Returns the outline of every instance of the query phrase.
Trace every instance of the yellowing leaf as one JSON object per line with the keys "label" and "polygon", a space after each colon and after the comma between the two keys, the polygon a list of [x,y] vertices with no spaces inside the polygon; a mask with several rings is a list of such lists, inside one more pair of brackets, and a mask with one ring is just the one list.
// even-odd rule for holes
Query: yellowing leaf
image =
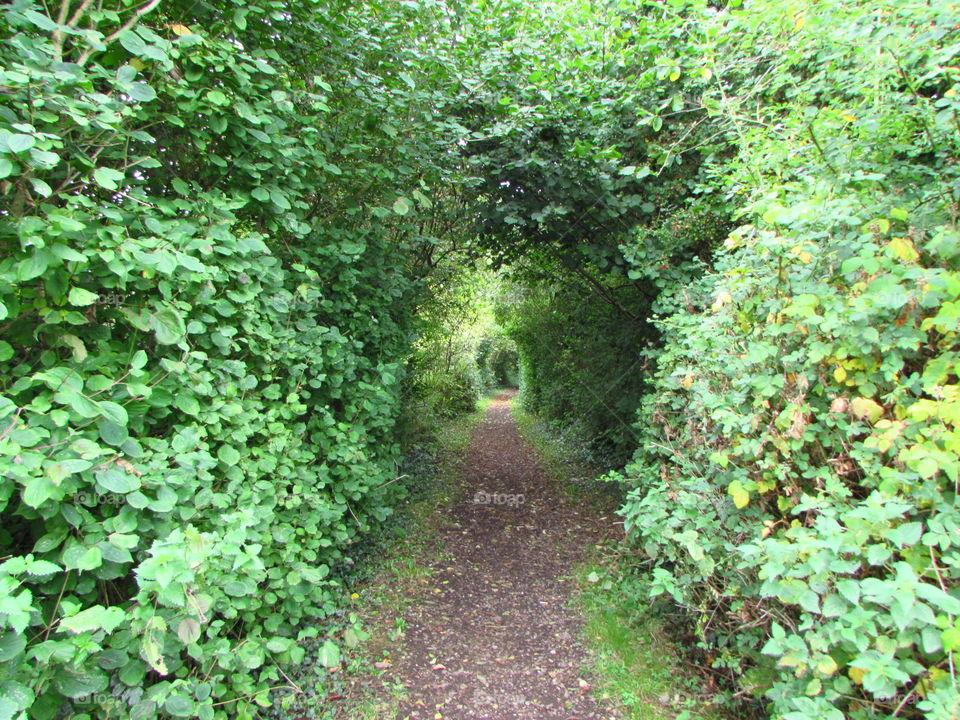
{"label": "yellowing leaf", "polygon": [[836,661],[831,656],[827,655],[816,665],[818,671],[824,675],[832,675],[838,668]]}
{"label": "yellowing leaf", "polygon": [[713,71],[709,68],[702,68],[700,72],[701,75],[704,79],[709,81],[713,75]]}
{"label": "yellowing leaf", "polygon": [[905,262],[914,262],[919,258],[919,254],[912,242],[909,238],[903,237],[894,237],[889,244],[889,248],[894,256]]}
{"label": "yellowing leaf", "polygon": [[841,383],[846,379],[847,375],[846,369],[841,365],[837,365],[833,372],[834,379],[839,383]]}
{"label": "yellowing leaf", "polygon": [[737,508],[741,509],[745,507],[749,504],[750,498],[749,492],[745,489],[739,480],[734,480],[728,487],[728,492],[732,497],[734,503]]}
{"label": "yellowing leaf", "polygon": [[130,59],[129,63],[135,70],[140,71],[146,68],[146,64],[140,58],[135,57]]}
{"label": "yellowing leaf", "polygon": [[795,18],[794,30],[797,31],[801,30],[804,26],[806,21],[806,17],[802,15]]}
{"label": "yellowing leaf", "polygon": [[732,297],[730,293],[724,290],[717,294],[714,304],[713,302],[712,309],[715,311],[720,309],[726,304],[732,301]]}
{"label": "yellowing leaf", "polygon": [[676,81],[681,77],[681,73],[680,72],[675,70],[669,75],[669,79],[672,81]]}
{"label": "yellowing leaf", "polygon": [[850,408],[852,412],[856,417],[867,420],[872,424],[877,422],[883,414],[884,410],[883,407],[873,400],[868,398],[859,397],[850,402]]}
{"label": "yellowing leaf", "polygon": [[694,381],[693,375],[687,374],[689,375],[685,376],[681,382],[681,384],[685,389],[689,389],[692,385]]}
{"label": "yellowing leaf", "polygon": [[170,28],[176,36],[182,36],[192,34],[189,28],[182,24],[171,24]]}
{"label": "yellowing leaf", "polygon": [[848,674],[850,678],[855,684],[862,685],[864,677],[865,677],[868,671],[864,669],[855,667],[849,667]]}
{"label": "yellowing leaf", "polygon": [[849,113],[845,113],[841,115],[841,118],[847,121],[848,122],[854,122],[858,119],[853,115]]}

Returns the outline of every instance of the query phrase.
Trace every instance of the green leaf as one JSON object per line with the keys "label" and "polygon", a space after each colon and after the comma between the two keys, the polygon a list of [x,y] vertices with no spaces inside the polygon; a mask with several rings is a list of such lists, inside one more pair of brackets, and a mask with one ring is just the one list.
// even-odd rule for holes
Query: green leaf
{"label": "green leaf", "polygon": [[339,647],[328,639],[318,650],[317,661],[323,666],[329,668],[335,667],[340,664],[341,654]]}
{"label": "green leaf", "polygon": [[69,617],[62,618],[57,629],[70,631],[75,634],[102,629],[109,633],[122,623],[125,617],[124,611],[118,607],[107,608],[97,605]]}
{"label": "green leaf", "polygon": [[128,424],[128,413],[124,407],[114,402],[108,401],[101,401],[99,405],[102,413],[107,419],[116,424],[124,426]]}
{"label": "green leaf", "polygon": [[412,207],[412,203],[408,198],[402,197],[398,197],[393,204],[393,209],[396,214],[403,216],[408,214]]}
{"label": "green leaf", "polygon": [[228,105],[230,101],[224,93],[218,90],[210,90],[207,94],[207,100],[216,105],[223,106]]}
{"label": "green leaf", "polygon": [[283,210],[291,209],[291,205],[287,198],[283,193],[276,190],[270,192],[271,200],[274,205]]}
{"label": "green leaf", "polygon": [[150,85],[144,82],[134,82],[128,87],[127,92],[130,98],[138,102],[147,102],[156,98],[156,92]]}
{"label": "green leaf", "polygon": [[29,178],[33,191],[45,198],[52,196],[53,191],[50,185],[40,178],[31,177]]}
{"label": "green leaf", "polygon": [[164,710],[174,717],[191,717],[194,713],[194,701],[187,695],[180,693],[174,693],[167,698],[164,703]]}
{"label": "green leaf", "polygon": [[944,650],[948,652],[952,652],[960,648],[960,629],[955,626],[951,626],[942,632],[941,639]]}
{"label": "green leaf", "polygon": [[126,494],[138,490],[141,486],[141,480],[135,475],[115,467],[111,467],[100,471],[95,474],[97,486],[107,492],[119,494]]}
{"label": "green leaf", "polygon": [[171,308],[165,308],[152,315],[151,320],[151,325],[153,329],[158,343],[168,345],[180,342],[183,338],[185,334],[185,328],[183,320],[177,311]]}
{"label": "green leaf", "polygon": [[12,134],[7,137],[7,144],[10,150],[15,153],[22,153],[27,151],[34,147],[36,141],[33,136],[24,134]]}
{"label": "green leaf", "polygon": [[177,408],[186,413],[194,416],[198,416],[200,411],[200,404],[194,394],[182,393],[175,398],[174,403]]}
{"label": "green leaf", "polygon": [[108,685],[108,679],[105,673],[92,670],[84,670],[76,671],[68,667],[63,667],[57,671],[54,680],[54,685],[61,694],[69,698],[78,699],[105,690]]}
{"label": "green leaf", "polygon": [[30,280],[43,274],[47,269],[49,261],[49,254],[44,250],[35,248],[26,258],[19,263],[17,270],[17,280],[23,282]]}
{"label": "green leaf", "polygon": [[239,452],[231,446],[227,445],[222,445],[217,452],[217,457],[224,463],[231,466],[237,464],[241,457]]}
{"label": "green leaf", "polygon": [[341,243],[341,249],[344,254],[354,256],[363,253],[366,248],[366,244],[362,242],[356,242],[347,240]]}
{"label": "green leaf", "polygon": [[72,287],[68,295],[68,301],[71,305],[78,306],[88,306],[97,302],[99,298],[98,294],[79,287]]}
{"label": "green leaf", "polygon": [[93,174],[93,178],[96,183],[102,187],[109,190],[117,190],[120,182],[124,179],[124,173],[110,168],[102,167],[95,170]]}
{"label": "green leaf", "polygon": [[87,397],[80,391],[69,387],[65,387],[56,394],[55,399],[67,405],[82,417],[90,419],[98,417],[101,413],[99,405]]}
{"label": "green leaf", "polygon": [[40,508],[56,491],[56,487],[52,480],[46,475],[34,476],[28,479],[22,492],[23,502],[34,508]]}
{"label": "green leaf", "polygon": [[62,561],[65,568],[82,571],[86,571],[95,569],[101,566],[103,560],[101,551],[96,547],[85,548],[81,545],[74,545],[64,553]]}
{"label": "green leaf", "polygon": [[118,39],[121,45],[132,54],[138,56],[143,55],[146,50],[146,45],[139,35],[131,30],[125,30],[118,34]]}
{"label": "green leaf", "polygon": [[728,487],[728,492],[732,497],[735,506],[739,509],[746,507],[750,501],[750,495],[739,480],[733,480]]}
{"label": "green leaf", "polygon": [[101,438],[104,442],[115,447],[120,447],[129,437],[127,427],[103,419],[98,422],[98,431]]}

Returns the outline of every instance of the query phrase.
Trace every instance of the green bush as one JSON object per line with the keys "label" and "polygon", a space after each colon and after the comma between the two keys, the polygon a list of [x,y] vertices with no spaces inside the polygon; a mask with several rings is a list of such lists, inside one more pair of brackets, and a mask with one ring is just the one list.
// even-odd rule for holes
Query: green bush
{"label": "green bush", "polygon": [[[393,435],[416,290],[412,270],[418,223],[407,216],[429,207],[430,154],[417,145],[434,109],[404,70],[408,49],[399,27],[418,37],[415,12],[396,7],[391,39],[375,36],[385,9],[287,4],[172,4],[148,14],[109,11],[87,3],[55,19],[27,2],[0,9],[3,67],[0,71],[0,191],[4,196],[0,266],[0,556],[0,717],[248,717],[270,703],[268,688],[285,682],[280,667],[304,660],[303,639],[321,635],[319,663],[336,666],[340,650],[322,620],[338,610],[341,593],[334,573],[361,534],[389,513],[398,451]],[[409,130],[406,145],[382,142]]]}
{"label": "green bush", "polygon": [[[703,24],[704,37],[716,37],[714,73],[733,82],[744,77],[738,95],[707,94],[701,99],[739,136],[739,156],[714,166],[714,174],[729,193],[745,197],[744,225],[731,235],[707,279],[685,288],[689,304],[658,322],[666,344],[637,426],[644,439],[633,463],[619,476],[634,487],[623,510],[631,539],[652,560],[651,593],[668,593],[691,612],[702,645],[734,689],[765,701],[774,718],[956,717],[960,699],[953,673],[960,632],[957,484],[960,480],[960,389],[957,384],[960,241],[956,212],[958,193],[956,73],[943,66],[957,49],[956,15],[917,2],[882,10],[867,3],[821,5],[808,16],[800,5],[785,17],[773,3],[752,3],[750,12],[726,11]],[[758,109],[752,124],[730,109],[741,104]],[[746,57],[765,72],[760,81]]]}

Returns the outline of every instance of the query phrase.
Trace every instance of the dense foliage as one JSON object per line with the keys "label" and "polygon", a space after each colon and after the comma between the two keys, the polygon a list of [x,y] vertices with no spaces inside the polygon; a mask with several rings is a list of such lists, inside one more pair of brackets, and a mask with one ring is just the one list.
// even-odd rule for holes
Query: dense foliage
{"label": "dense foliage", "polygon": [[735,139],[738,156],[714,165],[714,189],[742,198],[741,227],[729,236],[708,276],[688,289],[692,305],[658,323],[667,340],[655,384],[640,413],[641,448],[625,475],[634,489],[624,509],[630,533],[655,562],[653,592],[668,592],[697,615],[697,632],[734,687],[769,702],[775,716],[789,718],[956,717],[960,703],[954,671],[960,556],[957,552],[958,401],[956,376],[960,255],[956,67],[948,67],[960,49],[956,10],[906,2],[887,9],[869,3],[819,6],[816,14],[759,3],[749,12],[710,13],[689,31],[699,33],[721,86],[698,99]]}
{"label": "dense foliage", "polygon": [[287,683],[281,667],[304,659],[303,641],[320,633],[318,663],[336,666],[344,620],[317,622],[342,611],[336,572],[358,536],[389,513],[398,451],[393,432],[425,254],[420,217],[430,211],[431,184],[443,181],[431,91],[416,86],[440,66],[418,54],[416,40],[435,19],[430,8],[322,3],[120,3],[118,9],[64,1],[50,13],[25,1],[7,4],[0,13],[0,162],[3,248],[0,252],[0,546],[0,717],[115,717],[249,717],[270,700],[267,688]]}
{"label": "dense foliage", "polygon": [[777,719],[956,717],[960,704],[953,653],[960,648],[957,340],[960,302],[959,9],[945,3],[673,0],[598,2],[238,2],[15,3],[0,7],[0,470],[0,717],[252,717],[301,660],[336,667],[342,646],[358,641],[338,577],[362,533],[386,517],[403,484],[395,481],[401,433],[415,436],[432,417],[470,408],[480,392],[518,380],[528,406],[590,438],[627,492],[623,513],[641,587],[681,605],[728,698],[749,698]]}

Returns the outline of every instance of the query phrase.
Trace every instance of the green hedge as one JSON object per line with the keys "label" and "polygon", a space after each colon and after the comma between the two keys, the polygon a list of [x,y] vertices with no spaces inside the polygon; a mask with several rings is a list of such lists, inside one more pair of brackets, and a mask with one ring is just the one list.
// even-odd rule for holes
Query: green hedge
{"label": "green hedge", "polygon": [[[713,165],[714,186],[742,202],[741,227],[730,235],[707,278],[685,288],[689,304],[657,322],[667,342],[637,426],[644,437],[634,461],[619,478],[634,486],[623,510],[629,535],[646,561],[653,595],[667,593],[690,612],[704,653],[740,697],[756,697],[776,719],[955,718],[960,704],[954,665],[960,642],[960,617],[957,486],[960,481],[960,388],[957,384],[960,253],[956,69],[946,67],[960,43],[955,11],[910,2],[883,8],[871,3],[796,4],[786,13],[777,3],[757,2],[742,10],[706,14],[697,29],[714,61],[709,70],[727,84],[699,98],[737,141],[738,156]],[[703,75],[697,56],[677,61],[684,74]]]}
{"label": "green hedge", "polygon": [[[295,4],[171,3],[146,14],[110,11],[85,3],[52,18],[39,5],[17,2],[0,10],[0,172],[3,197],[0,304],[0,717],[248,717],[270,702],[268,687],[286,684],[279,667],[304,659],[303,639],[320,634],[320,664],[337,665],[340,639],[322,622],[343,604],[336,571],[360,535],[390,512],[397,447],[392,435],[417,286],[410,261],[417,234],[412,215],[426,207],[431,155],[418,146],[421,131],[431,139],[429,104],[406,69],[405,31],[417,37],[417,15],[412,9]],[[389,20],[394,29],[387,40],[372,29]]]}

